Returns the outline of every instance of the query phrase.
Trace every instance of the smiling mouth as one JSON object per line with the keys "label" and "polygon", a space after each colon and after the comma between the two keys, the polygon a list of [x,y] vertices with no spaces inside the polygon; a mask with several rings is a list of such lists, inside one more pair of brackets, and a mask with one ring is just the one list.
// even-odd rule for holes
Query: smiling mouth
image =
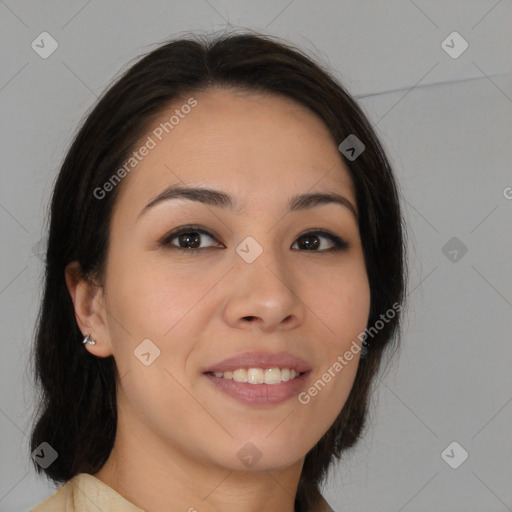
{"label": "smiling mouth", "polygon": [[228,370],[223,372],[208,371],[203,374],[215,389],[245,404],[260,407],[276,406],[296,397],[306,385],[309,378],[310,370],[299,372],[295,369],[274,367],[270,368],[253,368],[239,368],[235,370]]}
{"label": "smiling mouth", "polygon": [[298,378],[306,372],[299,372],[292,368],[284,368],[275,367],[271,368],[240,368],[232,371],[218,372],[206,372],[206,375],[210,375],[220,379],[229,380],[240,383],[247,383],[255,385],[261,384],[274,385],[289,381]]}

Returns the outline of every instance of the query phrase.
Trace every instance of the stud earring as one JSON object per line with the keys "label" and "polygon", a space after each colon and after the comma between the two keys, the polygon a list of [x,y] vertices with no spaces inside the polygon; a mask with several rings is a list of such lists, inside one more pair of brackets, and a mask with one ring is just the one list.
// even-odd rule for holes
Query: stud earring
{"label": "stud earring", "polygon": [[91,339],[89,334],[87,334],[84,338],[82,342],[84,344],[96,345],[94,344],[96,343],[95,341]]}

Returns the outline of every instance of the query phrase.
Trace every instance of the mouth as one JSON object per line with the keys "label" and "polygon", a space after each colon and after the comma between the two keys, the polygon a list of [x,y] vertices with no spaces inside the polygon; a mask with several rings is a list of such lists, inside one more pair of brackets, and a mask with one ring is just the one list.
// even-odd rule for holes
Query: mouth
{"label": "mouth", "polygon": [[311,371],[311,366],[301,359],[288,353],[257,353],[253,352],[231,357],[207,369],[202,373],[217,390],[245,404],[262,406],[279,404],[297,396],[305,386],[307,378]]}

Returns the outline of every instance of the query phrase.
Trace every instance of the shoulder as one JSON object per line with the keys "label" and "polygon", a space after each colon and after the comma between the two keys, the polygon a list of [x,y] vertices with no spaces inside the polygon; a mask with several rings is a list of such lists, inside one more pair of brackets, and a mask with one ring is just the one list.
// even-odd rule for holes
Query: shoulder
{"label": "shoulder", "polygon": [[28,512],[96,512],[101,509],[104,512],[145,512],[128,501],[114,490],[90,474],[82,473],[77,475],[67,482],[61,487],[54,494]]}
{"label": "shoulder", "polygon": [[75,479],[72,479],[59,488],[55,493],[43,502],[38,505],[34,508],[33,508],[28,512],[58,512],[66,510],[66,506],[72,493],[73,481]]}

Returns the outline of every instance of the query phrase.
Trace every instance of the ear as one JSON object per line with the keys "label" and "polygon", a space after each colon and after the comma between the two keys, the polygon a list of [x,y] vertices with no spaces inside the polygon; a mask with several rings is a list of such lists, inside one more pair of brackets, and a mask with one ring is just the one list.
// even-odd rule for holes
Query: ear
{"label": "ear", "polygon": [[78,325],[84,337],[89,334],[92,340],[96,341],[95,345],[86,344],[85,346],[88,351],[99,357],[105,357],[113,355],[110,334],[107,321],[108,317],[103,289],[99,286],[94,286],[81,277],[80,269],[80,265],[78,261],[73,261],[66,266],[65,271],[65,279],[74,307],[76,319]]}

